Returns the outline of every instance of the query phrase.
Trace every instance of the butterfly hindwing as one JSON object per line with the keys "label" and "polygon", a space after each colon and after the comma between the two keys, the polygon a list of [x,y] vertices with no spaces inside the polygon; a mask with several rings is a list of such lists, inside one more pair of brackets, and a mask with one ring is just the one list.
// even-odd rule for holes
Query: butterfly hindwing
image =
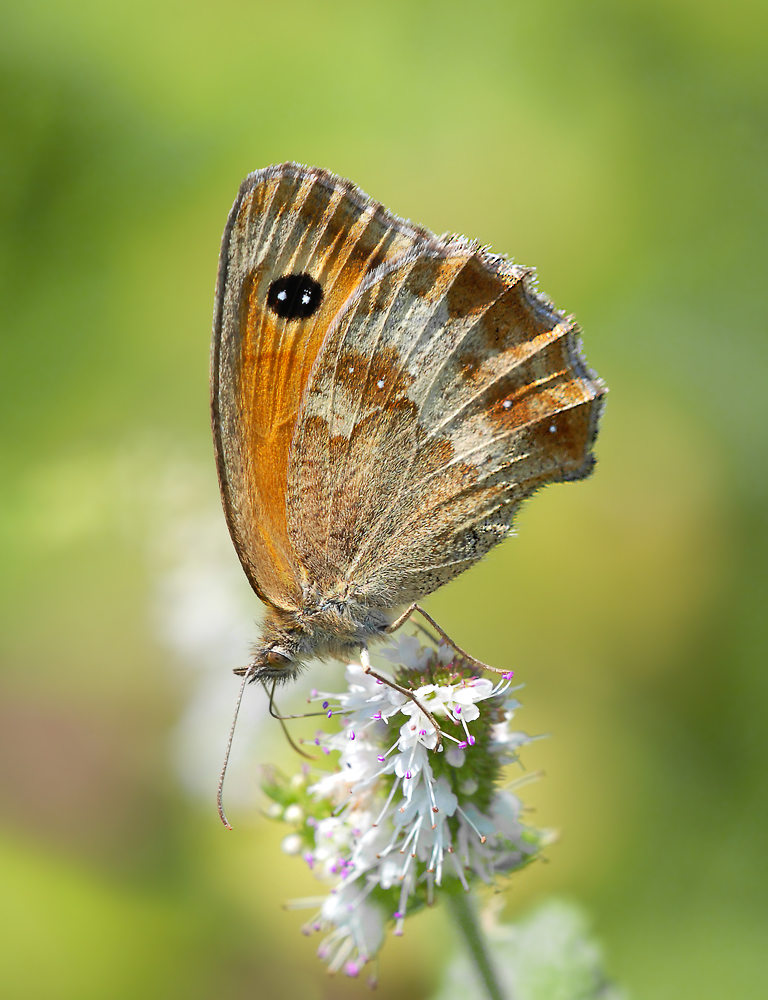
{"label": "butterfly hindwing", "polygon": [[548,482],[587,475],[593,461],[591,451],[604,386],[587,369],[579,353],[577,328],[530,289],[530,272],[491,255],[459,237],[415,248],[407,257],[387,263],[366,278],[335,319],[315,363],[297,423],[288,473],[288,531],[297,554],[321,594],[351,593],[364,604],[394,606],[423,596],[471,565],[507,534],[515,511],[524,497]]}

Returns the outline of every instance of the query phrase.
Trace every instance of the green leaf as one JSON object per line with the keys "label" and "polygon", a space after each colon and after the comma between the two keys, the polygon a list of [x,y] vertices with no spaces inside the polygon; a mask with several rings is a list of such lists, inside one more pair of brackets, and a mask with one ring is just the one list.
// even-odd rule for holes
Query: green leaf
{"label": "green leaf", "polygon": [[[576,905],[553,899],[541,905],[526,918],[516,923],[500,924],[485,915],[484,921],[488,945],[506,1000],[627,1000],[625,992],[608,981],[603,971],[602,953],[599,944],[590,936],[588,917]],[[447,967],[443,984],[432,1000],[463,1000],[485,997],[484,989],[468,956],[461,954]]]}

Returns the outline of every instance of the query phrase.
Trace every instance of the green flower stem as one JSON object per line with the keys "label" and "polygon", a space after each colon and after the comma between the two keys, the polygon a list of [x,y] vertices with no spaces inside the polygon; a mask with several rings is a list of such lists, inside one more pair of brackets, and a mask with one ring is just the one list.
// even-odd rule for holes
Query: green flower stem
{"label": "green flower stem", "polygon": [[472,894],[460,888],[458,890],[444,893],[455,922],[461,933],[475,967],[490,1000],[514,1000],[505,995],[489,952],[486,941],[480,926]]}

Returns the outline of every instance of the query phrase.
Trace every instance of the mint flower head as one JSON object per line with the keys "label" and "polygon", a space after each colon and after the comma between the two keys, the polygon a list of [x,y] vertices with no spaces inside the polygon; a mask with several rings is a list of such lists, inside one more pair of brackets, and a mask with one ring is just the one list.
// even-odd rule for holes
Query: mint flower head
{"label": "mint flower head", "polygon": [[330,887],[328,896],[292,903],[318,908],[303,930],[326,932],[317,952],[331,970],[354,976],[380,951],[388,928],[402,935],[406,916],[431,903],[443,892],[467,892],[474,882],[492,883],[534,860],[547,837],[522,823],[520,799],[500,784],[505,766],[518,761],[518,749],[532,739],[510,727],[519,702],[512,696],[511,673],[497,682],[475,675],[475,665],[459,657],[448,646],[424,647],[415,637],[403,637],[381,654],[393,665],[393,679],[408,695],[383,683],[355,662],[346,667],[347,690],[336,694],[313,691],[311,701],[320,702],[328,717],[341,720],[337,732],[318,732],[313,741],[321,754],[335,760],[334,770],[321,771],[308,767],[290,780],[270,769],[262,786],[273,802],[268,813],[293,827],[283,841],[284,852],[301,856],[316,876]]}

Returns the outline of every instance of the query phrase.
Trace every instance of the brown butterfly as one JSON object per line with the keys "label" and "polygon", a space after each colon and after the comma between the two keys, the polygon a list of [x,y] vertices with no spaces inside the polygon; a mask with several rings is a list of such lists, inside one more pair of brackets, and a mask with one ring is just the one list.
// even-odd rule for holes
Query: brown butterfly
{"label": "brown butterfly", "polygon": [[461,236],[439,236],[397,217],[349,182],[324,170],[288,163],[254,172],[243,182],[224,231],[217,282],[212,349],[212,420],[222,499],[230,533],[251,586],[268,608],[248,679],[292,679],[312,656],[367,660],[367,648],[419,609],[416,602],[473,565],[506,536],[521,502],[547,483],[585,478],[594,466],[592,449],[606,387],[580,355],[578,326],[533,289],[533,270],[514,264]]}

